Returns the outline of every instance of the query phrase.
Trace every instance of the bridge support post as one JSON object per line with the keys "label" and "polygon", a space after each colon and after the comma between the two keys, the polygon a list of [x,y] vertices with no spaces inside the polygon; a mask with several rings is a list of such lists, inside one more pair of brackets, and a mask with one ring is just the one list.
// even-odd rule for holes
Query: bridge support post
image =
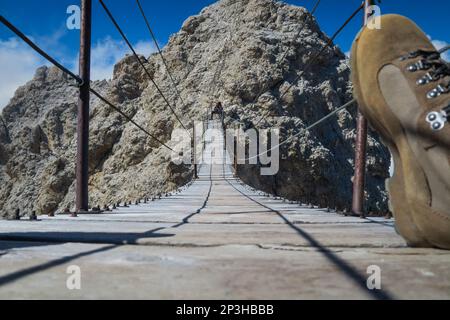
{"label": "bridge support post", "polygon": [[[363,218],[365,217],[364,201],[365,197],[365,180],[366,168],[367,146],[368,126],[367,121],[358,109],[357,118],[357,135],[356,139],[355,162],[355,171],[353,183],[353,190],[352,213]],[[371,15],[370,8],[376,2],[373,0],[365,0],[364,17],[363,25],[366,26]]]}
{"label": "bridge support post", "polygon": [[195,121],[193,121],[193,129],[192,148],[192,158],[194,166],[194,179],[198,179],[198,173],[197,156],[197,152],[196,143],[197,145],[196,136],[196,132]]}
{"label": "bridge support post", "polygon": [[235,177],[237,178],[238,176],[238,165],[237,161],[238,157],[238,153],[239,135],[239,128],[236,135],[236,128],[235,131],[235,136],[233,140],[234,140],[234,144],[233,161],[233,165],[235,173]]}
{"label": "bridge support post", "polygon": [[223,131],[224,147],[224,155],[227,150],[227,128],[225,124],[223,126]]}
{"label": "bridge support post", "polygon": [[[206,138],[206,132],[208,129],[207,125],[208,121],[207,119],[208,118],[204,119],[203,124],[202,141],[202,147],[203,151],[206,149],[206,141],[205,136]],[[202,158],[203,160],[204,153],[205,152],[202,152]]]}
{"label": "bridge support post", "polygon": [[235,173],[235,177],[237,177],[238,176],[237,171],[237,141],[238,140],[234,139],[234,153],[233,157],[234,157],[233,161],[233,165]]}
{"label": "bridge support post", "polygon": [[86,212],[89,208],[88,181],[89,177],[88,164],[89,140],[89,115],[90,93],[90,73],[91,51],[91,24],[92,0],[82,0],[81,3],[82,8],[81,17],[80,45],[79,64],[79,75],[83,82],[80,87],[79,94],[77,124],[77,152],[76,175],[76,212]]}

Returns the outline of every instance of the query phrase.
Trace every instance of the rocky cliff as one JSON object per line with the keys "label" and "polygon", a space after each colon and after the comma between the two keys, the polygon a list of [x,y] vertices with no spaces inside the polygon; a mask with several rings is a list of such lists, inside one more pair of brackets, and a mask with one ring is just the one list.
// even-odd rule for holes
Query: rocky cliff
{"label": "rocky cliff", "polygon": [[[300,136],[283,147],[279,174],[272,177],[261,177],[257,166],[247,165],[239,167],[239,174],[244,181],[260,189],[295,200],[302,200],[326,207],[348,208],[351,200],[351,183],[353,172],[355,121],[354,111],[346,111],[311,131],[303,129],[352,98],[346,56],[336,47],[332,48],[296,81],[308,61],[328,40],[312,16],[303,8],[266,0],[223,0],[205,8],[199,15],[188,18],[178,33],[172,36],[164,49],[164,54],[185,104],[177,100],[168,75],[159,56],[153,55],[146,60],[146,65],[185,123],[204,117],[206,108],[216,101],[222,101],[227,115],[225,121],[229,125],[240,123],[249,128],[265,113],[269,116],[260,125],[281,128],[281,139],[302,132]],[[54,68],[37,69],[34,79],[19,89],[3,111],[0,120],[0,210],[5,217],[18,207],[24,212],[35,210],[43,214],[74,205],[74,158],[76,150],[76,89],[67,78]],[[192,175],[190,166],[177,166],[170,161],[170,153],[103,103],[93,98],[90,117],[90,199],[92,204],[106,204],[133,199],[174,189],[190,180]],[[169,142],[173,129],[180,126],[133,56],[127,56],[115,66],[113,80],[93,83],[94,87],[163,142]],[[373,132],[369,139],[367,210],[383,212],[387,210],[384,180],[388,177],[389,155]],[[282,84],[266,92],[254,103],[258,94],[281,80]],[[301,29],[300,36],[293,42],[294,35]],[[287,94],[281,94],[292,85]]]}

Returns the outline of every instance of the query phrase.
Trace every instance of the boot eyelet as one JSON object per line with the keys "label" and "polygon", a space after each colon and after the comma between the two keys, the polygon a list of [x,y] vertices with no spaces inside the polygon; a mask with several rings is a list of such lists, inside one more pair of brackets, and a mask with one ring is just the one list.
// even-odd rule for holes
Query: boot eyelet
{"label": "boot eyelet", "polygon": [[416,85],[424,85],[428,83],[428,82],[426,78],[421,78],[419,79],[418,79],[416,83],[418,84]]}
{"label": "boot eyelet", "polygon": [[432,128],[433,130],[438,131],[442,129],[443,127],[444,126],[440,123],[438,122],[434,122],[436,123],[433,123]]}
{"label": "boot eyelet", "polygon": [[438,118],[436,114],[437,113],[430,113],[427,118],[427,121],[432,122],[433,122]]}
{"label": "boot eyelet", "polygon": [[440,112],[432,112],[427,115],[426,120],[430,125],[431,130],[434,131],[439,131],[443,129],[445,124],[447,123],[447,119],[446,115],[444,111]]}
{"label": "boot eyelet", "polygon": [[416,83],[417,85],[421,85],[419,86],[425,85],[429,83],[434,80],[434,79],[430,73],[428,73],[423,77],[418,79]]}
{"label": "boot eyelet", "polygon": [[429,99],[433,99],[437,97],[438,97],[439,94],[434,90],[430,91],[427,95],[428,100]]}
{"label": "boot eyelet", "polygon": [[416,72],[417,70],[417,69],[416,65],[412,64],[414,65],[410,65],[407,67],[407,71],[412,72]]}
{"label": "boot eyelet", "polygon": [[428,61],[423,60],[419,60],[419,61],[415,63],[408,66],[407,69],[410,72],[415,72],[419,70],[426,70],[430,68],[431,67],[429,63],[426,62]]}
{"label": "boot eyelet", "polygon": [[432,91],[428,92],[427,97],[428,99],[432,99],[436,98],[445,93],[446,93],[446,89],[440,84],[434,89]]}

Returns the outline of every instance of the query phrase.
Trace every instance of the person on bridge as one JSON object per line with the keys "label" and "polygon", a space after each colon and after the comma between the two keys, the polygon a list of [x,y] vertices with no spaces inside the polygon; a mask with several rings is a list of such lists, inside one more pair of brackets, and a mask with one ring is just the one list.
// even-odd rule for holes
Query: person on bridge
{"label": "person on bridge", "polygon": [[218,115],[221,119],[224,113],[224,110],[221,102],[218,102],[212,112],[211,116],[211,120],[213,120],[214,116],[214,115]]}
{"label": "person on bridge", "polygon": [[352,47],[351,60],[354,93],[360,109],[371,125],[380,135],[394,157],[395,169],[394,175],[387,183],[390,199],[390,206],[396,221],[396,228],[411,247],[435,247],[450,250],[450,66],[442,57],[442,53],[450,49],[450,45],[438,51],[425,33],[420,30],[411,20],[398,15],[386,15],[381,17],[381,30],[364,28],[357,37]]}

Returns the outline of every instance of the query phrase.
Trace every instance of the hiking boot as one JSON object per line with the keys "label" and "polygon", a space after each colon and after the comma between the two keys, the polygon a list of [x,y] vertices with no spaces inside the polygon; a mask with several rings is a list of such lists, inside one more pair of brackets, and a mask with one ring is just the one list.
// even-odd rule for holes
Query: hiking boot
{"label": "hiking boot", "polygon": [[389,148],[394,159],[395,167],[395,174],[387,183],[390,196],[390,206],[396,220],[396,228],[411,247],[436,247],[450,250],[450,124],[447,119],[450,115],[450,66],[440,57],[443,50],[439,53],[429,39],[411,20],[398,15],[386,15],[381,17],[381,30],[371,30],[365,27],[357,37],[353,45],[351,58],[354,93],[361,111]]}

